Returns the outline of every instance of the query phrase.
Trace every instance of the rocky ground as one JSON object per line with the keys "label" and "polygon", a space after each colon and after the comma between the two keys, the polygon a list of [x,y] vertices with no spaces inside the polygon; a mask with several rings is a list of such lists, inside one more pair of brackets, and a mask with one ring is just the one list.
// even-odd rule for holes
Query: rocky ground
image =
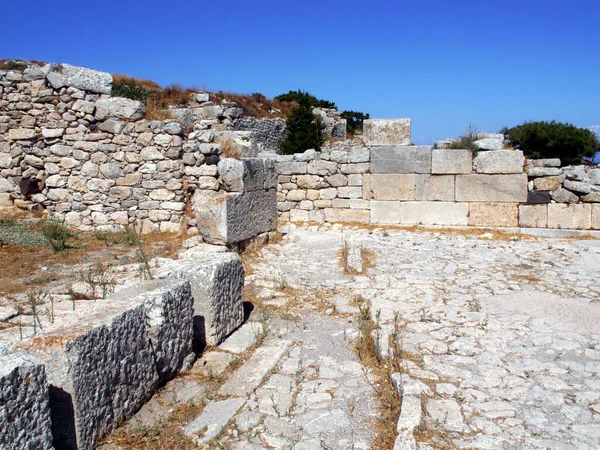
{"label": "rocky ground", "polygon": [[[600,242],[593,240],[526,239],[486,233],[476,236],[430,232],[332,227],[292,228],[282,242],[266,247],[247,259],[246,297],[256,305],[248,323],[218,348],[207,352],[192,371],[166,387],[129,425],[130,434],[141,426],[162,428],[170,426],[163,420],[189,399],[200,406],[175,423],[190,447],[250,449],[276,448],[313,449],[391,448],[381,425],[382,380],[376,370],[358,358],[355,348],[359,325],[359,304],[370,304],[379,351],[387,357],[388,337],[396,331],[402,371],[417,381],[421,391],[423,418],[414,434],[419,448],[543,449],[597,449],[600,443],[600,306],[595,275],[600,265]],[[363,275],[345,275],[338,258],[344,241],[371,250],[371,265]]]}

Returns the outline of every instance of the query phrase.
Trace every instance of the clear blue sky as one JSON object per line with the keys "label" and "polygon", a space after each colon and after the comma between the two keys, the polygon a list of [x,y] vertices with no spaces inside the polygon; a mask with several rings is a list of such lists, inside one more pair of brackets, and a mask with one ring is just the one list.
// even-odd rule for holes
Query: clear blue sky
{"label": "clear blue sky", "polygon": [[600,124],[600,0],[553,0],[463,1],[459,0],[367,1],[288,0],[224,1],[85,1],[24,0],[3,2],[0,58],[20,58],[69,63],[154,80],[163,85],[177,82],[211,89],[246,93],[261,92],[270,97],[298,88],[337,103],[339,108],[369,112],[373,118],[412,117],[414,142],[424,145],[442,137],[458,137],[471,122],[481,130],[492,131],[528,120],[560,120],[583,126]]}

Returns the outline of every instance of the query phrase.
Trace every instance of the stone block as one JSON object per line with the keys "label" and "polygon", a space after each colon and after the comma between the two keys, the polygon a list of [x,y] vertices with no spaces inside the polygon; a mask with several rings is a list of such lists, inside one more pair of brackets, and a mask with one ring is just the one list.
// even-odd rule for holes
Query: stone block
{"label": "stone block", "polygon": [[34,129],[20,129],[14,128],[8,130],[8,139],[15,140],[28,140],[33,139],[37,136]]}
{"label": "stone block", "polygon": [[344,187],[338,187],[338,197],[343,198],[358,199],[363,197],[363,188],[359,186],[348,186]]}
{"label": "stone block", "polygon": [[307,162],[285,161],[279,161],[277,164],[279,174],[284,175],[303,174],[307,174]]}
{"label": "stone block", "polygon": [[343,209],[327,208],[323,210],[325,215],[325,221],[333,223],[359,223],[368,224],[370,221],[370,210],[347,209]]}
{"label": "stone block", "polygon": [[97,71],[83,67],[68,65],[70,64],[63,64],[59,66],[55,64],[46,65],[48,72],[47,79],[53,88],[58,89],[62,87],[73,87],[90,93],[111,94],[113,79],[109,73]]}
{"label": "stone block", "polygon": [[75,311],[60,325],[42,330],[34,338],[18,342],[18,347],[36,355],[45,363],[50,390],[50,405],[53,425],[54,445],[58,448],[75,448],[86,450],[94,448],[101,438],[116,428],[118,424],[132,416],[152,395],[161,382],[169,379],[183,366],[192,349],[192,329],[193,300],[189,283],[169,280],[154,280],[127,289]]}
{"label": "stone block", "polygon": [[411,119],[368,119],[363,122],[363,135],[365,144],[370,146],[385,145],[410,145],[411,135]]}
{"label": "stone block", "polygon": [[518,226],[518,203],[469,203],[469,226],[498,227],[514,227]]}
{"label": "stone block", "polygon": [[99,120],[103,120],[111,118],[123,119],[135,121],[145,118],[146,112],[146,108],[144,104],[138,101],[125,98],[115,97],[117,98],[101,98],[95,102],[96,108],[95,117]]}
{"label": "stone block", "polygon": [[529,204],[546,204],[551,203],[552,198],[549,191],[528,191],[527,202]]}
{"label": "stone block", "polygon": [[475,141],[474,144],[478,149],[485,150],[498,151],[502,150],[504,142],[504,136],[500,135],[502,137],[496,138],[490,137],[480,138]]}
{"label": "stone block", "polygon": [[400,224],[401,202],[387,201],[378,201],[372,200],[370,203],[370,222],[373,224]]}
{"label": "stone block", "polygon": [[454,201],[455,183],[455,179],[454,175],[416,175],[415,180],[415,200],[420,201]]}
{"label": "stone block", "polygon": [[548,221],[547,209],[547,205],[543,204],[544,205],[519,205],[519,226],[527,228],[546,228]]}
{"label": "stone block", "polygon": [[431,174],[471,174],[473,167],[473,160],[472,151],[461,149],[457,150],[447,149],[434,149],[432,152],[432,166]]}
{"label": "stone block", "polygon": [[502,174],[523,173],[524,159],[523,152],[516,150],[499,150],[495,151],[482,151],[478,152],[474,159],[474,167],[477,173],[492,174]]}
{"label": "stone block", "polygon": [[403,202],[401,205],[400,223],[404,225],[412,225],[416,224],[431,225],[468,225],[469,207],[468,203],[434,202]]}
{"label": "stone block", "polygon": [[561,186],[564,179],[564,174],[559,176],[555,176],[535,178],[533,180],[534,190],[541,191],[552,191],[557,189]]}
{"label": "stone block", "polygon": [[561,160],[557,158],[552,158],[550,159],[537,159],[529,160],[528,163],[532,165],[534,167],[561,167]]}
{"label": "stone block", "polygon": [[31,449],[50,450],[54,448],[52,444],[51,421],[48,387],[45,369],[42,361],[34,356],[23,353],[0,356],[0,448],[7,449]]}
{"label": "stone block", "polygon": [[406,201],[415,200],[415,174],[366,174],[363,180],[363,194],[365,200],[401,200]]}
{"label": "stone block", "polygon": [[527,171],[527,175],[530,177],[542,177],[557,176],[562,175],[563,172],[562,169],[554,167],[537,167],[533,166],[535,167],[530,167]]}
{"label": "stone block", "polygon": [[190,283],[193,300],[194,348],[197,352],[203,349],[206,345],[218,345],[230,334],[242,324],[244,317],[242,291],[244,280],[244,271],[240,256],[233,252],[207,252],[203,253],[195,252],[192,259],[186,259],[175,261],[164,267],[157,277],[182,279]]}
{"label": "stone block", "polygon": [[523,174],[501,175],[475,174],[469,175],[456,175],[455,200],[459,202],[498,202],[523,203],[527,201],[528,186],[527,185],[527,175]]}
{"label": "stone block", "polygon": [[221,193],[210,191],[197,190],[192,198],[192,209],[196,216],[198,224],[197,226],[204,239],[208,243],[221,245],[225,244],[232,245],[254,237],[259,234],[271,231],[275,228],[277,219],[277,196],[275,188],[270,190],[256,191],[241,193]]}
{"label": "stone block", "polygon": [[590,229],[592,224],[592,209],[590,204],[566,204],[554,203],[548,205],[548,228],[567,229]]}
{"label": "stone block", "polygon": [[371,148],[371,173],[387,173],[406,174],[421,173],[423,174],[431,172],[431,148],[422,146],[401,146],[384,146]]}
{"label": "stone block", "polygon": [[591,211],[592,219],[591,228],[596,230],[600,229],[600,205],[596,204],[592,205],[591,204],[592,209],[592,213]]}

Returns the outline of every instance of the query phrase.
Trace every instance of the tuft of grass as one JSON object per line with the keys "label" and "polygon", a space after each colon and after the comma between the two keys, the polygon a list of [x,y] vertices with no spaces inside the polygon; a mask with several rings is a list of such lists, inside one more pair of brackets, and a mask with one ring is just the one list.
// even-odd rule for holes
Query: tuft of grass
{"label": "tuft of grass", "polygon": [[474,143],[477,139],[478,131],[476,125],[470,124],[467,129],[459,138],[459,139],[451,143],[447,148],[452,149],[461,149],[478,150]]}
{"label": "tuft of grass", "polygon": [[229,138],[225,138],[220,140],[221,149],[222,153],[222,157],[227,158],[233,158],[238,159],[242,157],[242,152],[240,146],[233,141]]}
{"label": "tuft of grass", "polygon": [[43,234],[49,243],[54,253],[63,252],[67,249],[67,240],[74,235],[69,228],[64,223],[64,221],[55,216],[49,216],[41,228]]}

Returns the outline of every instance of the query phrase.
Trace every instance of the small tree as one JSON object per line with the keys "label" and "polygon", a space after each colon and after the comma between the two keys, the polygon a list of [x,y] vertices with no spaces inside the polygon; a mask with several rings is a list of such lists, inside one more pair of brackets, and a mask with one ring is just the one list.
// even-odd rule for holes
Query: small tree
{"label": "small tree", "polygon": [[288,154],[301,153],[309,149],[319,150],[325,139],[324,131],[325,127],[320,118],[315,116],[312,111],[312,107],[309,100],[305,98],[299,101],[298,106],[296,106],[286,120],[287,138],[279,143],[279,154]]}
{"label": "small tree", "polygon": [[563,164],[580,164],[584,157],[593,157],[595,153],[600,152],[600,142],[593,132],[587,129],[577,127],[567,123],[541,121],[537,122],[527,122],[512,128],[503,130],[512,145],[521,150],[528,156],[532,158],[560,158]]}
{"label": "small tree", "polygon": [[371,117],[369,114],[355,111],[343,111],[340,115],[342,118],[347,120],[347,129],[350,133],[354,134],[358,131],[362,131],[363,127],[363,122]]}

